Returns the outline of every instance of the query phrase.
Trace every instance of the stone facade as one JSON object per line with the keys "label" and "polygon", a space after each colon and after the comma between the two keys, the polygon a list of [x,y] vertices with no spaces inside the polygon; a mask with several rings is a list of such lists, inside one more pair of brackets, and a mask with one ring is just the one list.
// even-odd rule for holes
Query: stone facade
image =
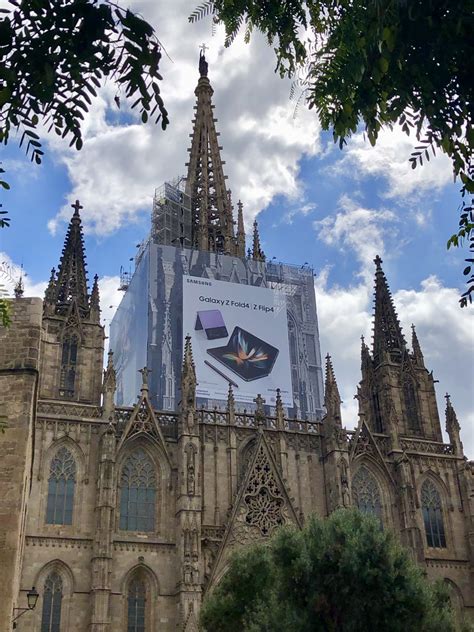
{"label": "stone facade", "polygon": [[9,630],[13,609],[17,604],[20,582],[20,572],[25,543],[25,522],[28,503],[31,498],[31,469],[33,461],[33,449],[36,432],[35,416],[38,393],[40,339],[42,320],[42,303],[40,299],[18,299],[11,304],[14,326],[10,328],[0,328],[0,418],[7,426],[4,433],[0,433],[0,589],[1,598],[0,613],[0,630]]}
{"label": "stone facade", "polygon": [[[24,605],[27,590],[35,585],[41,595],[36,609],[19,619],[17,629],[32,632],[44,630],[110,632],[127,631],[131,588],[143,585],[146,631],[197,630],[197,617],[202,598],[223,576],[232,549],[269,536],[283,523],[302,524],[312,512],[324,517],[337,508],[355,505],[378,514],[385,528],[392,529],[431,578],[442,578],[450,585],[456,604],[465,611],[474,610],[472,575],[473,466],[463,455],[457,418],[448,397],[446,415],[450,444],[443,444],[432,375],[427,371],[415,332],[410,353],[399,329],[388,340],[385,336],[396,318],[385,277],[377,261],[374,352],[362,344],[362,379],[358,391],[360,414],[357,430],[349,431],[342,426],[339,392],[329,356],[326,364],[325,416],[320,423],[288,418],[279,399],[273,415],[268,415],[260,397],[252,414],[237,409],[231,389],[225,409],[204,410],[196,408],[196,381],[190,339],[186,344],[181,378],[182,402],[179,412],[153,410],[148,393],[148,370],[142,370],[142,388],[134,407],[121,408],[114,406],[115,376],[112,352],[102,376],[95,357],[102,354],[103,332],[98,320],[94,325],[86,309],[76,325],[91,333],[81,337],[75,365],[81,373],[71,392],[64,392],[63,353],[48,354],[48,346],[63,345],[68,338],[61,334],[72,308],[55,310],[45,301],[42,319],[38,299],[19,299],[15,302],[14,327],[2,331],[2,380],[9,380],[2,392],[10,428],[0,439],[2,484],[1,523],[5,574],[1,576],[3,595],[14,589],[13,605]],[[124,523],[124,495],[132,461],[147,465],[153,498],[145,522],[133,525]],[[73,479],[70,520],[53,518],[49,507],[55,460],[61,454],[69,454],[69,476],[63,463],[62,477]],[[43,621],[50,579],[60,577],[60,627],[50,627]],[[428,533],[424,518],[426,481],[438,507],[442,533]],[[2,601],[2,615],[7,622],[13,602]],[[415,399],[408,396],[406,371],[413,380]],[[96,383],[101,382],[102,399],[90,396]],[[49,398],[34,385],[45,383],[47,373]],[[29,495],[31,448],[35,446]],[[23,557],[19,591],[17,572]],[[51,321],[59,323],[53,335]]]}

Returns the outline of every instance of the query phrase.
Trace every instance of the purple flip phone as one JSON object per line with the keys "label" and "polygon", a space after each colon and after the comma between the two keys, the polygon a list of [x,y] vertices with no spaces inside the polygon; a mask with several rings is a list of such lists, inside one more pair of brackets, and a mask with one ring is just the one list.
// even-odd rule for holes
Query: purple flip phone
{"label": "purple flip phone", "polygon": [[213,340],[226,337],[228,336],[228,332],[224,322],[223,316],[219,310],[205,310],[203,311],[198,311],[196,317],[195,330],[204,330],[208,340]]}

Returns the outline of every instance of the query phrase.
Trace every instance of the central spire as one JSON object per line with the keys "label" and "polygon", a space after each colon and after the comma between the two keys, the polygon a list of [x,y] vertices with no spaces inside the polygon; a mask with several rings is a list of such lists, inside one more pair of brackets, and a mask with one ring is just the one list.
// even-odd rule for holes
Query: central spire
{"label": "central spire", "polygon": [[201,49],[199,61],[200,76],[195,92],[197,98],[191,144],[186,185],[186,193],[191,197],[192,223],[193,221],[192,236],[193,247],[200,250],[222,252],[229,254],[237,254],[231,203],[227,190],[220,151],[222,150],[218,143],[218,133],[215,126],[216,120],[213,115],[212,96],[214,92],[208,78],[208,63]]}

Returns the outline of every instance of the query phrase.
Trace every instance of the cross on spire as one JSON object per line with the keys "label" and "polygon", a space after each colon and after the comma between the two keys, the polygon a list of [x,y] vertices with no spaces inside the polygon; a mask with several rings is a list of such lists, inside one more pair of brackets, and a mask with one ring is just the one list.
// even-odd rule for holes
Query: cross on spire
{"label": "cross on spire", "polygon": [[205,55],[206,50],[210,49],[209,48],[205,43],[202,43],[199,47],[202,53],[202,55]]}
{"label": "cross on spire", "polygon": [[80,203],[79,200],[76,200],[74,204],[71,205],[71,206],[74,210],[74,216],[78,216],[81,209],[83,209],[83,207]]}

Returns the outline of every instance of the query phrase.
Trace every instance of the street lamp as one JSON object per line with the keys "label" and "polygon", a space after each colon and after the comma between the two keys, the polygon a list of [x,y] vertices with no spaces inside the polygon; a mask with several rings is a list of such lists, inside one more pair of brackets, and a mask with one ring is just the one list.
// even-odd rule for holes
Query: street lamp
{"label": "street lamp", "polygon": [[16,611],[20,612],[12,619],[13,629],[16,629],[16,621],[26,612],[35,609],[39,597],[39,593],[34,586],[27,592],[27,608],[13,608],[13,615]]}

